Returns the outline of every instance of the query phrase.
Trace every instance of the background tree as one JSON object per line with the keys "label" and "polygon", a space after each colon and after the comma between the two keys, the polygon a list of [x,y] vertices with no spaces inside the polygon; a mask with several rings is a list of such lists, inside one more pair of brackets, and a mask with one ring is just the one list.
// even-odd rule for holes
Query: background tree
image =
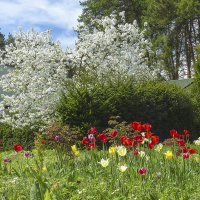
{"label": "background tree", "polygon": [[3,35],[0,31],[0,50],[3,50],[5,46],[5,42],[6,44],[4,33]]}
{"label": "background tree", "polygon": [[113,12],[113,11],[117,12],[125,11],[126,21],[131,22],[136,19],[142,29],[144,22],[148,22],[149,31],[148,35],[153,44],[155,54],[153,58],[153,63],[157,63],[162,71],[161,75],[169,79],[176,79],[187,76],[188,78],[192,77],[194,70],[194,62],[196,58],[195,47],[200,41],[200,4],[199,0],[144,0],[139,1],[135,0],[116,0],[111,2],[107,0],[87,0],[80,3],[83,7],[83,12],[79,20],[85,24],[91,26],[90,22],[92,18],[100,18]]}

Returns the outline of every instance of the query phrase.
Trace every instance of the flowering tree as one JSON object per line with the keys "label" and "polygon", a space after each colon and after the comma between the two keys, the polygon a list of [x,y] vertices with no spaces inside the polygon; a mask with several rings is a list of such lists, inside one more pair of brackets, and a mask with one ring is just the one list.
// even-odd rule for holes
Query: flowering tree
{"label": "flowering tree", "polygon": [[143,76],[152,76],[153,71],[150,71],[147,65],[147,51],[150,51],[150,42],[145,39],[143,30],[141,33],[135,20],[132,24],[125,23],[124,11],[118,16],[112,15],[109,17],[102,18],[101,20],[93,20],[94,25],[96,28],[92,29],[92,31],[90,27],[82,26],[80,25],[78,29],[79,35],[78,41],[76,46],[75,59],[78,64],[82,67],[87,70],[91,70],[91,69],[99,74],[104,74],[109,71],[113,71],[122,74],[131,74]]}
{"label": "flowering tree", "polygon": [[140,31],[136,23],[131,24],[125,23],[124,13],[120,13],[120,18],[118,21],[119,16],[114,16],[106,17],[100,20],[93,20],[97,28],[91,31],[89,27],[81,26],[78,29],[79,35],[75,51],[64,52],[60,46],[52,41],[50,31],[40,33],[33,31],[25,33],[21,31],[15,34],[15,45],[11,44],[6,46],[4,57],[0,62],[4,65],[11,65],[15,67],[6,75],[1,78],[0,83],[4,91],[10,91],[14,93],[10,96],[4,95],[0,107],[2,117],[1,121],[7,122],[16,126],[23,126],[37,123],[42,121],[47,124],[55,117],[55,109],[56,105],[59,100],[59,95],[69,74],[69,70],[76,68],[96,75],[96,78],[101,77],[109,72],[119,75],[128,75],[153,76],[146,63],[146,54],[150,46],[150,42],[144,38],[144,33]]}
{"label": "flowering tree", "polygon": [[12,70],[1,78],[0,84],[4,91],[12,92],[12,95],[3,95],[3,100],[0,105],[2,117],[1,121],[9,123],[16,126],[23,126],[37,123],[42,120],[44,123],[48,123],[54,116],[54,110],[56,103],[59,98],[58,96],[63,84],[63,81],[66,80],[68,67],[67,59],[68,60],[67,54],[62,50],[60,46],[52,41],[50,31],[38,33],[32,30],[26,33],[20,31],[15,34],[15,44],[6,45],[5,52],[0,53],[5,54],[4,59],[1,59],[1,64],[8,66],[14,66]]}

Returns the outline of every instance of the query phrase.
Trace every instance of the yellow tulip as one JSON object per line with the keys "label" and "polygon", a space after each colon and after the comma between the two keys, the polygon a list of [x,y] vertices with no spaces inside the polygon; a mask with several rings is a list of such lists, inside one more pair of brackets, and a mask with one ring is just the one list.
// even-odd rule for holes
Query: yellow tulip
{"label": "yellow tulip", "polygon": [[122,146],[118,146],[117,149],[117,151],[118,155],[123,156],[125,156],[127,152],[127,151],[126,147]]}
{"label": "yellow tulip", "polygon": [[173,155],[172,151],[167,151],[165,154],[165,158],[170,160],[171,158],[172,160]]}
{"label": "yellow tulip", "polygon": [[72,145],[74,146],[71,146],[72,151],[75,156],[79,156],[80,155],[80,151],[77,149],[76,145]]}
{"label": "yellow tulip", "polygon": [[109,154],[114,155],[116,154],[116,147],[110,147],[108,151],[109,151]]}

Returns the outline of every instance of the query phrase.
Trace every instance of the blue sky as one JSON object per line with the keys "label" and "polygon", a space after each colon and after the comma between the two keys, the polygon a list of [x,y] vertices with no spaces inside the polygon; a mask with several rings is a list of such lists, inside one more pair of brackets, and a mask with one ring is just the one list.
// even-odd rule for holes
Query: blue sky
{"label": "blue sky", "polygon": [[51,29],[54,40],[59,40],[63,48],[69,47],[73,48],[75,44],[76,36],[75,32],[73,30],[77,25],[77,21],[78,17],[81,13],[82,9],[79,4],[79,0],[0,0],[0,24],[1,32],[7,36],[9,32],[12,33],[16,32],[20,28],[26,31],[32,28],[36,29],[38,31],[46,31],[47,29]]}

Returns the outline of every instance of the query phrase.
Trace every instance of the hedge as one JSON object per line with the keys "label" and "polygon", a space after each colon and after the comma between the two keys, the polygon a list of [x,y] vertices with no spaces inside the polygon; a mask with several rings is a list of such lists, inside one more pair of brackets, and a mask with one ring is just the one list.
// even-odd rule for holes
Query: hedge
{"label": "hedge", "polygon": [[105,129],[107,126],[107,122],[111,116],[120,116],[121,118],[129,123],[132,121],[148,122],[152,124],[154,128],[153,131],[163,139],[168,137],[169,130],[176,129],[179,131],[186,129],[193,131],[196,122],[195,109],[190,97],[183,89],[165,82],[155,81],[149,81],[138,83],[132,78],[125,79],[120,79],[116,82],[108,81],[102,81],[94,80],[90,84],[83,82],[81,86],[74,83],[72,84],[68,84],[66,90],[62,95],[61,99],[58,105],[58,114],[63,124],[67,124],[80,127],[85,131],[91,126],[95,126],[101,130]]}

